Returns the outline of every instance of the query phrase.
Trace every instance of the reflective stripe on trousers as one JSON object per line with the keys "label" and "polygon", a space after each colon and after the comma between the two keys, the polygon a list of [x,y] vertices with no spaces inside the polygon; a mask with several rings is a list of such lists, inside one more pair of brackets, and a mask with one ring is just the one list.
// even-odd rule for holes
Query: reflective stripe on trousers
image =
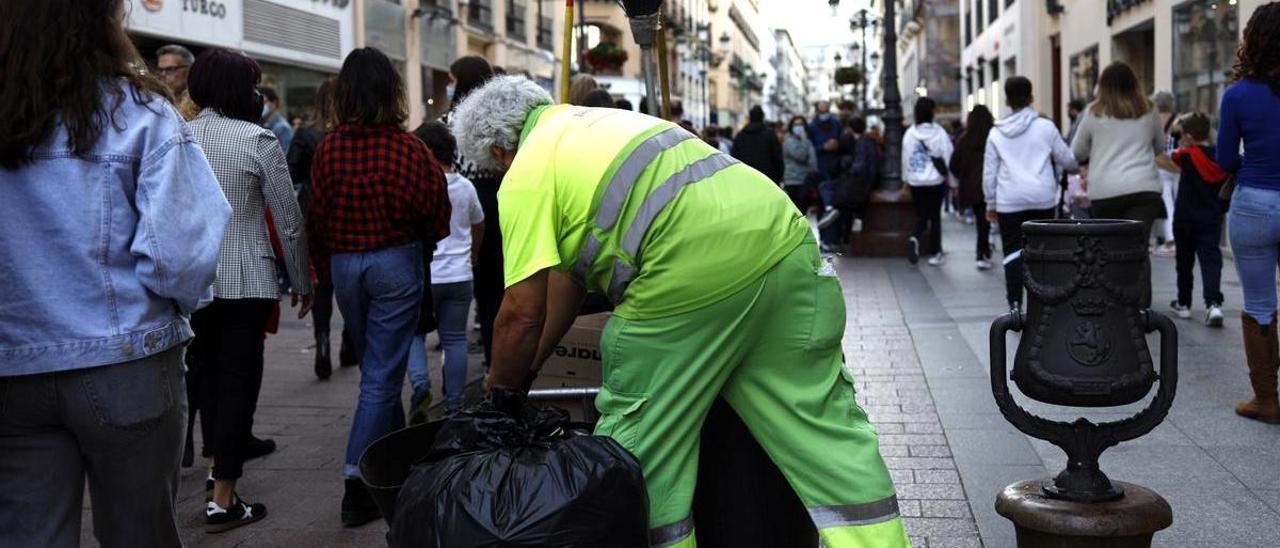
{"label": "reflective stripe on trousers", "polygon": [[651,529],[649,534],[650,538],[650,546],[655,548],[668,547],[674,546],[681,543],[687,539],[690,539],[694,531],[694,524],[692,516],[688,516],[683,519],[675,523]]}

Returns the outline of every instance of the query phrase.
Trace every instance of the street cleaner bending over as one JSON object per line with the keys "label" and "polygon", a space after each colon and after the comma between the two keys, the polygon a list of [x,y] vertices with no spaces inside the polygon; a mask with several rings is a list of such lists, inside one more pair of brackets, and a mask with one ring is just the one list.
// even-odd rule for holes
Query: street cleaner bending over
{"label": "street cleaner bending over", "polygon": [[533,367],[543,361],[570,327],[587,288],[607,295],[617,306],[601,337],[604,384],[596,403],[601,416],[596,433],[614,438],[638,458],[648,485],[651,546],[695,547],[691,510],[702,421],[717,394],[728,401],[788,480],[808,510],[827,548],[908,547],[891,479],[878,450],[878,438],[855,399],[850,373],[843,366],[841,342],[846,321],[843,295],[836,275],[823,263],[808,224],[775,183],[670,122],[626,111],[558,105],[535,82],[513,76],[496,78],[469,95],[454,112],[451,123],[463,155],[505,175],[498,194],[507,290],[496,323],[492,363],[485,385],[491,390],[524,394]]}

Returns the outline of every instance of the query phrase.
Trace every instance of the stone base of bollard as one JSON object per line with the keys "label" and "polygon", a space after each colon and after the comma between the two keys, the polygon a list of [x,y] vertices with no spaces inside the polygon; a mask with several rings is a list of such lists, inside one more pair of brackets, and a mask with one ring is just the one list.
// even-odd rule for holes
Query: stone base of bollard
{"label": "stone base of bollard", "polygon": [[1015,523],[1018,548],[1150,548],[1153,534],[1172,525],[1172,509],[1166,501],[1152,490],[1133,484],[1112,481],[1116,486],[1123,489],[1124,497],[1116,501],[1099,503],[1080,503],[1049,498],[1044,491],[1044,487],[1052,484],[1052,480],[1027,480],[1010,485],[999,494],[995,506],[998,513]]}

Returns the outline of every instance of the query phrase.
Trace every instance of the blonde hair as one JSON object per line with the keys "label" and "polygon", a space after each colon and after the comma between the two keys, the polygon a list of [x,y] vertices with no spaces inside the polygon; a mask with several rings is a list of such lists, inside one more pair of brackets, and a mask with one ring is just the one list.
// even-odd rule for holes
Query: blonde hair
{"label": "blonde hair", "polygon": [[587,97],[591,91],[599,88],[598,84],[592,76],[587,74],[579,74],[571,77],[568,103],[574,105],[585,105]]}
{"label": "blonde hair", "polygon": [[1131,67],[1124,63],[1118,61],[1112,63],[1102,72],[1098,82],[1098,97],[1089,107],[1090,112],[1096,116],[1120,119],[1132,119],[1141,117],[1149,113],[1153,107],[1151,100],[1145,95],[1142,85]]}

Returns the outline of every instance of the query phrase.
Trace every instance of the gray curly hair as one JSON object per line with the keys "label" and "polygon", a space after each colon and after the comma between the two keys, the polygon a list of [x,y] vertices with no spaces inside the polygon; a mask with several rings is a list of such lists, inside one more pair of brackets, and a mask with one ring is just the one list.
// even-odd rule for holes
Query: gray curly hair
{"label": "gray curly hair", "polygon": [[506,169],[492,156],[491,147],[512,151],[516,150],[519,137],[529,113],[536,107],[553,103],[551,96],[542,88],[532,81],[520,76],[496,76],[480,87],[471,92],[455,109],[450,116],[450,128],[457,141],[460,154],[479,169],[502,172]]}

